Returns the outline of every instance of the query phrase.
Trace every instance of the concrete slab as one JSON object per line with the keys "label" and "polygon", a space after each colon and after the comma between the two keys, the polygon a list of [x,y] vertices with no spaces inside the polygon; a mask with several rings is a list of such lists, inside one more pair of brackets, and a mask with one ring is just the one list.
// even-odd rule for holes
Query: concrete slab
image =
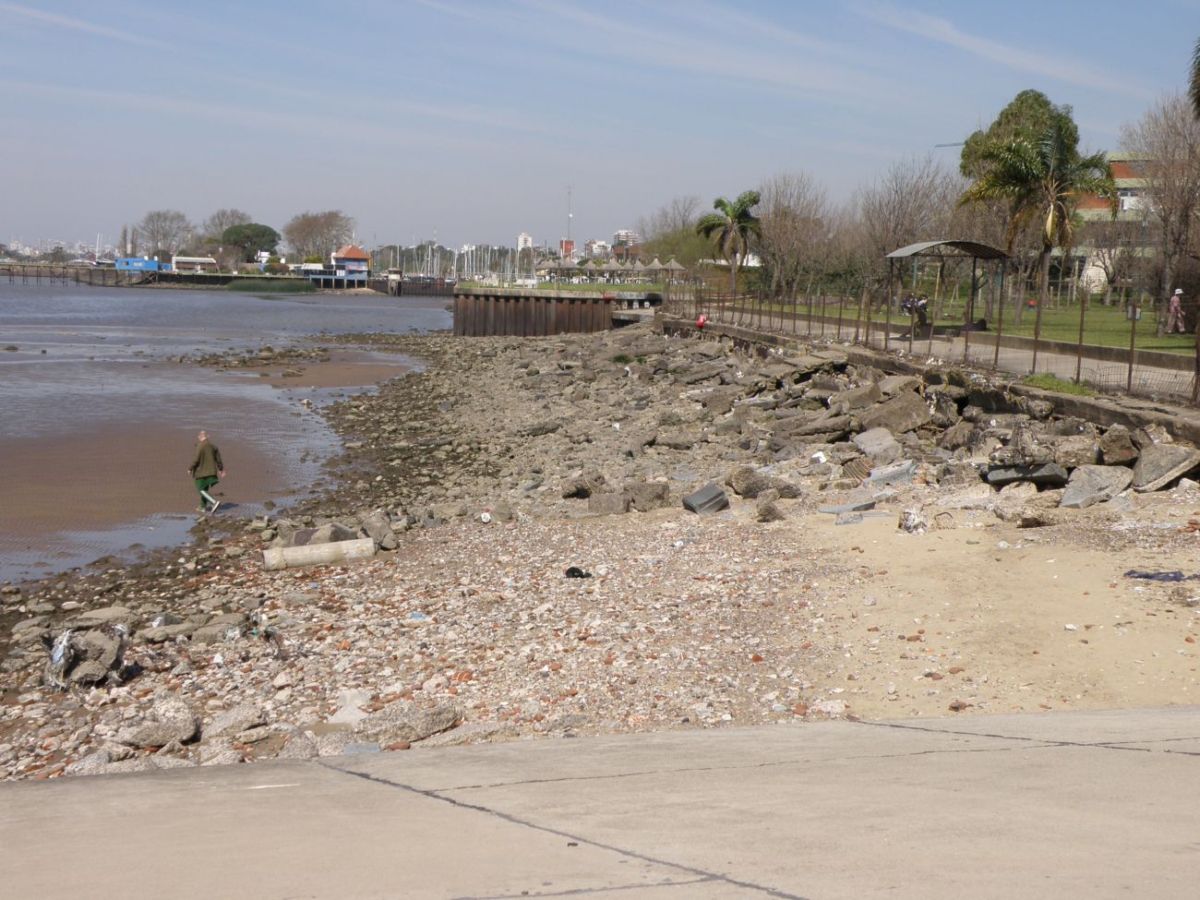
{"label": "concrete slab", "polygon": [[0,785],[0,866],[7,895],[47,897],[126,895],[132,890],[182,897],[493,897],[586,895],[629,897],[1193,897],[1200,850],[1199,757],[1161,748],[1191,745],[1200,730],[1200,709],[1190,708],[1108,713],[1060,713],[879,723],[830,723],[518,742],[331,759]]}

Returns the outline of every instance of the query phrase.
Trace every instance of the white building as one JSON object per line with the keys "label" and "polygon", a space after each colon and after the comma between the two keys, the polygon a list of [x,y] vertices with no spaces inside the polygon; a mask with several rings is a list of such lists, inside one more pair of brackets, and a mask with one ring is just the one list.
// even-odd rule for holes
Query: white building
{"label": "white building", "polygon": [[533,246],[533,239],[530,234],[522,232],[517,239],[517,247],[518,251],[526,249],[531,249]]}

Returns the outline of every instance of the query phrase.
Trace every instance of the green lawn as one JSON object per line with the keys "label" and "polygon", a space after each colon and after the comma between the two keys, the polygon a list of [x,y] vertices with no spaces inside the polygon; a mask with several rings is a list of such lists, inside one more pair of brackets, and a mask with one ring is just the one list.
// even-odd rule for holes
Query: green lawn
{"label": "green lawn", "polygon": [[[1094,300],[1088,307],[1085,320],[1084,344],[1128,348],[1130,339],[1130,323],[1122,306],[1106,307]],[[1142,317],[1137,324],[1136,345],[1138,349],[1179,353],[1190,355],[1195,352],[1195,336],[1191,334],[1156,335],[1155,311],[1148,305],[1142,309]],[[1079,336],[1079,306],[1064,306],[1060,308],[1047,307],[1043,313],[1042,339],[1075,344]],[[1014,311],[1010,305],[1004,309],[1003,334],[1033,337],[1036,309],[1026,308],[1019,324],[1014,321]],[[805,300],[797,306],[777,302],[761,304],[762,316],[779,315],[781,311],[789,313],[795,310],[803,320],[807,316],[809,307]],[[964,319],[963,302],[947,301],[943,307],[942,316],[935,321],[936,325],[960,324]],[[854,321],[858,315],[858,301],[847,299],[843,307],[842,316],[844,321]],[[827,298],[825,312],[826,318],[836,318],[838,314],[837,298]],[[871,316],[873,322],[884,322],[888,316],[885,310],[874,310]],[[759,306],[750,301],[746,306],[746,315],[756,318],[759,314]],[[906,322],[907,317],[893,309],[890,321],[894,324]],[[997,317],[988,320],[989,333],[995,333]],[[813,305],[813,315],[820,315],[820,302]],[[982,317],[984,309],[981,303],[977,308],[976,317]]]}

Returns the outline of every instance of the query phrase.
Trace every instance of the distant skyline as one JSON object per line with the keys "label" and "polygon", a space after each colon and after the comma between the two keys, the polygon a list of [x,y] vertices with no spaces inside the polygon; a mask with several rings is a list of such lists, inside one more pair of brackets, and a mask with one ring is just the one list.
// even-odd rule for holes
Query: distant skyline
{"label": "distant skyline", "polygon": [[574,240],[605,239],[678,196],[729,197],[783,172],[807,171],[840,202],[901,160],[934,152],[956,165],[958,148],[933,149],[987,125],[1018,91],[1032,87],[1073,108],[1085,150],[1117,150],[1120,126],[1135,121],[1159,95],[1184,89],[1192,47],[1200,33],[1200,0],[972,3],[857,0],[834,4],[782,0],[573,3],[545,0],[286,2],[180,4],[173,1],[0,2],[0,236],[0,240],[107,241],[152,209],[179,209],[197,224],[220,207],[237,207],[279,230],[297,212],[339,209],[356,219],[358,240],[366,246],[436,238],[444,244],[485,243],[513,246],[520,231],[549,244],[566,235],[569,185]]}

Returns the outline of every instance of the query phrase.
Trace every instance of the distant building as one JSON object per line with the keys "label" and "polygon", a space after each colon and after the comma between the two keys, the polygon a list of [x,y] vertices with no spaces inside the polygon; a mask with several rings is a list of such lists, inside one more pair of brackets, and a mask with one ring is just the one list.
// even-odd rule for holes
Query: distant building
{"label": "distant building", "polygon": [[219,266],[215,258],[206,257],[173,256],[170,266],[172,270],[178,273],[184,272],[191,273],[214,272],[219,271]]}
{"label": "distant building", "polygon": [[[318,264],[308,263],[300,265],[298,271],[317,287],[328,289],[341,289],[367,287],[370,273],[370,255],[359,246],[351,244],[332,251],[329,264]],[[293,272],[298,269],[289,267]]]}
{"label": "distant building", "polygon": [[530,234],[522,232],[517,239],[517,250],[532,249],[534,243],[533,238]]}
{"label": "distant building", "polygon": [[609,243],[604,241],[592,239],[586,242],[584,246],[584,253],[588,258],[597,259],[607,259],[610,255],[611,251],[611,247]]}
{"label": "distant building", "polygon": [[115,260],[115,268],[124,271],[140,271],[155,272],[169,268],[169,264],[161,264],[155,259],[151,259],[147,257],[123,257]]}
{"label": "distant building", "polygon": [[1157,251],[1147,238],[1152,234],[1143,227],[1151,202],[1148,193],[1147,160],[1139,155],[1117,150],[1106,155],[1117,190],[1117,216],[1113,221],[1109,201],[1097,195],[1086,195],[1080,198],[1077,208],[1079,218],[1088,223],[1112,223],[1116,231],[1107,229],[1107,246],[1090,246],[1087,231],[1073,249],[1071,267],[1077,269],[1080,283],[1089,291],[1101,291],[1108,287],[1109,270],[1105,266],[1106,256],[1111,265],[1116,246],[1124,247],[1135,256],[1145,258],[1153,257]]}
{"label": "distant building", "polygon": [[562,260],[573,260],[575,255],[575,242],[571,239],[560,239],[559,248],[559,255]]}
{"label": "distant building", "polygon": [[[1107,157],[1117,190],[1119,220],[1137,219],[1145,208],[1147,196],[1146,160],[1134,154],[1122,152],[1111,152]],[[1078,207],[1079,215],[1086,220],[1104,219],[1110,216],[1110,208],[1107,200],[1095,195],[1081,197]]]}
{"label": "distant building", "polygon": [[364,282],[369,274],[370,262],[370,256],[360,247],[356,245],[346,245],[333,252],[331,256],[331,263],[339,276],[344,274],[347,278],[360,276]]}

